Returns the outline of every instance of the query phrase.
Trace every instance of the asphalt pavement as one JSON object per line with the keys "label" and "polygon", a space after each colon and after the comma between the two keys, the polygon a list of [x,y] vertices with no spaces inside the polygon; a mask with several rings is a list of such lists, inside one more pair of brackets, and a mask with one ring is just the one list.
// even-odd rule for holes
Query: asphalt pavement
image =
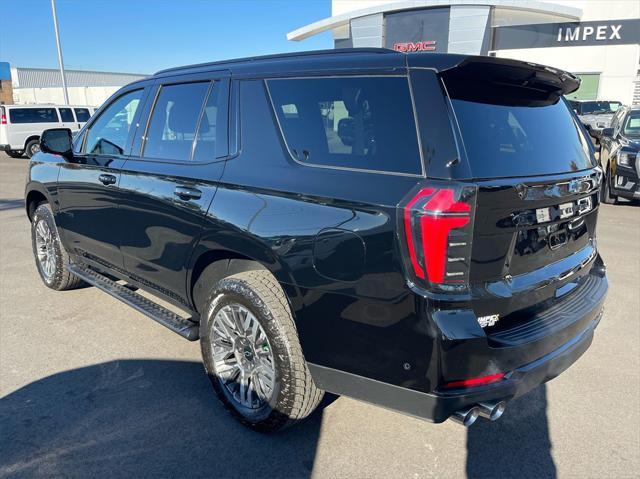
{"label": "asphalt pavement", "polygon": [[0,477],[98,477],[327,478],[515,477],[615,478],[638,477],[640,465],[640,206],[625,204],[601,207],[597,241],[608,267],[610,287],[605,313],[591,348],[576,364],[555,380],[510,403],[503,417],[493,424],[481,419],[469,430],[451,422],[435,425],[346,398],[329,398],[310,419],[285,432],[269,436],[251,432],[233,421],[218,403],[201,366],[199,345],[185,340],[93,287],[57,293],[42,286],[34,265],[28,222],[22,203],[27,161],[0,155]]}

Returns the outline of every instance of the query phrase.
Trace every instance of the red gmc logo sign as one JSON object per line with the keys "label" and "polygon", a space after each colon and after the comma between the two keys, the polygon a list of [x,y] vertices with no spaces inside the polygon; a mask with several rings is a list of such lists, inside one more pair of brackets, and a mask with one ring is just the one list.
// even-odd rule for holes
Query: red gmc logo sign
{"label": "red gmc logo sign", "polygon": [[395,51],[404,52],[436,51],[436,41],[421,41],[419,42],[394,43],[393,48]]}

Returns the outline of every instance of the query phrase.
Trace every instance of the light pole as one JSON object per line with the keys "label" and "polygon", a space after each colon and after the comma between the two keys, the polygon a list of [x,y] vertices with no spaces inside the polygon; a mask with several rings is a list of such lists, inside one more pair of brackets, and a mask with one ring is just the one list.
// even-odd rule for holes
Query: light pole
{"label": "light pole", "polygon": [[55,0],[51,0],[51,4],[53,19],[56,40],[58,56],[59,64],[62,82],[65,105],[69,105],[69,100],[66,82],[62,52],[61,48],[59,32],[56,9],[56,5]]}

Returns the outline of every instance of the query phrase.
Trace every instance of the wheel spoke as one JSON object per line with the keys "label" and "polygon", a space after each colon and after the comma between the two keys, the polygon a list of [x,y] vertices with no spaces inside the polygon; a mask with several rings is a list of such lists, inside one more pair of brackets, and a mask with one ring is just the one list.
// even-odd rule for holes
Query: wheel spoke
{"label": "wheel spoke", "polygon": [[267,337],[259,321],[248,308],[238,303],[230,303],[220,308],[213,319],[212,332],[210,340],[215,371],[219,379],[234,400],[241,406],[254,409],[260,407],[269,401],[274,388],[275,378],[275,372],[272,351]]}

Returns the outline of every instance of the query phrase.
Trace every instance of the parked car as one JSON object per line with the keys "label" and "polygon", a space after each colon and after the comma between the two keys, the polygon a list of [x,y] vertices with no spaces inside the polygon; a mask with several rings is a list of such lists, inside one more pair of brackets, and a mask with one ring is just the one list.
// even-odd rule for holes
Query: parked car
{"label": "parked car", "polygon": [[618,101],[598,101],[568,100],[574,110],[589,133],[595,140],[599,140],[602,129],[607,128],[611,125],[611,121],[615,112],[623,105]]}
{"label": "parked car", "polygon": [[[46,286],[59,291],[90,283],[190,340],[200,339],[204,365],[219,399],[240,422],[260,431],[275,431],[311,414],[327,390],[439,423],[451,418],[468,426],[480,415],[495,421],[510,400],[563,372],[587,350],[599,322],[608,285],[595,237],[601,176],[586,135],[561,95],[577,89],[580,81],[569,73],[508,59],[439,54],[405,54],[383,49],[348,49],[244,59],[165,70],[120,89],[73,139],[67,129],[48,129],[41,140],[41,152],[32,159],[26,186],[26,210],[32,226],[33,248],[39,273]],[[158,301],[137,294],[136,287],[153,295]]]}
{"label": "parked car", "polygon": [[616,203],[619,197],[634,200],[640,199],[640,106],[624,107],[617,111],[609,128],[605,128],[602,132],[600,155],[600,161],[605,171],[605,180],[603,184],[602,198],[605,203]]}
{"label": "parked car", "polygon": [[91,115],[95,112],[94,108],[86,106],[59,106],[48,104],[46,105],[0,105],[0,151],[5,151],[10,157],[19,158],[26,154],[29,159],[39,150],[39,143],[42,132],[47,129],[59,127],[67,128],[77,132],[89,119]]}

